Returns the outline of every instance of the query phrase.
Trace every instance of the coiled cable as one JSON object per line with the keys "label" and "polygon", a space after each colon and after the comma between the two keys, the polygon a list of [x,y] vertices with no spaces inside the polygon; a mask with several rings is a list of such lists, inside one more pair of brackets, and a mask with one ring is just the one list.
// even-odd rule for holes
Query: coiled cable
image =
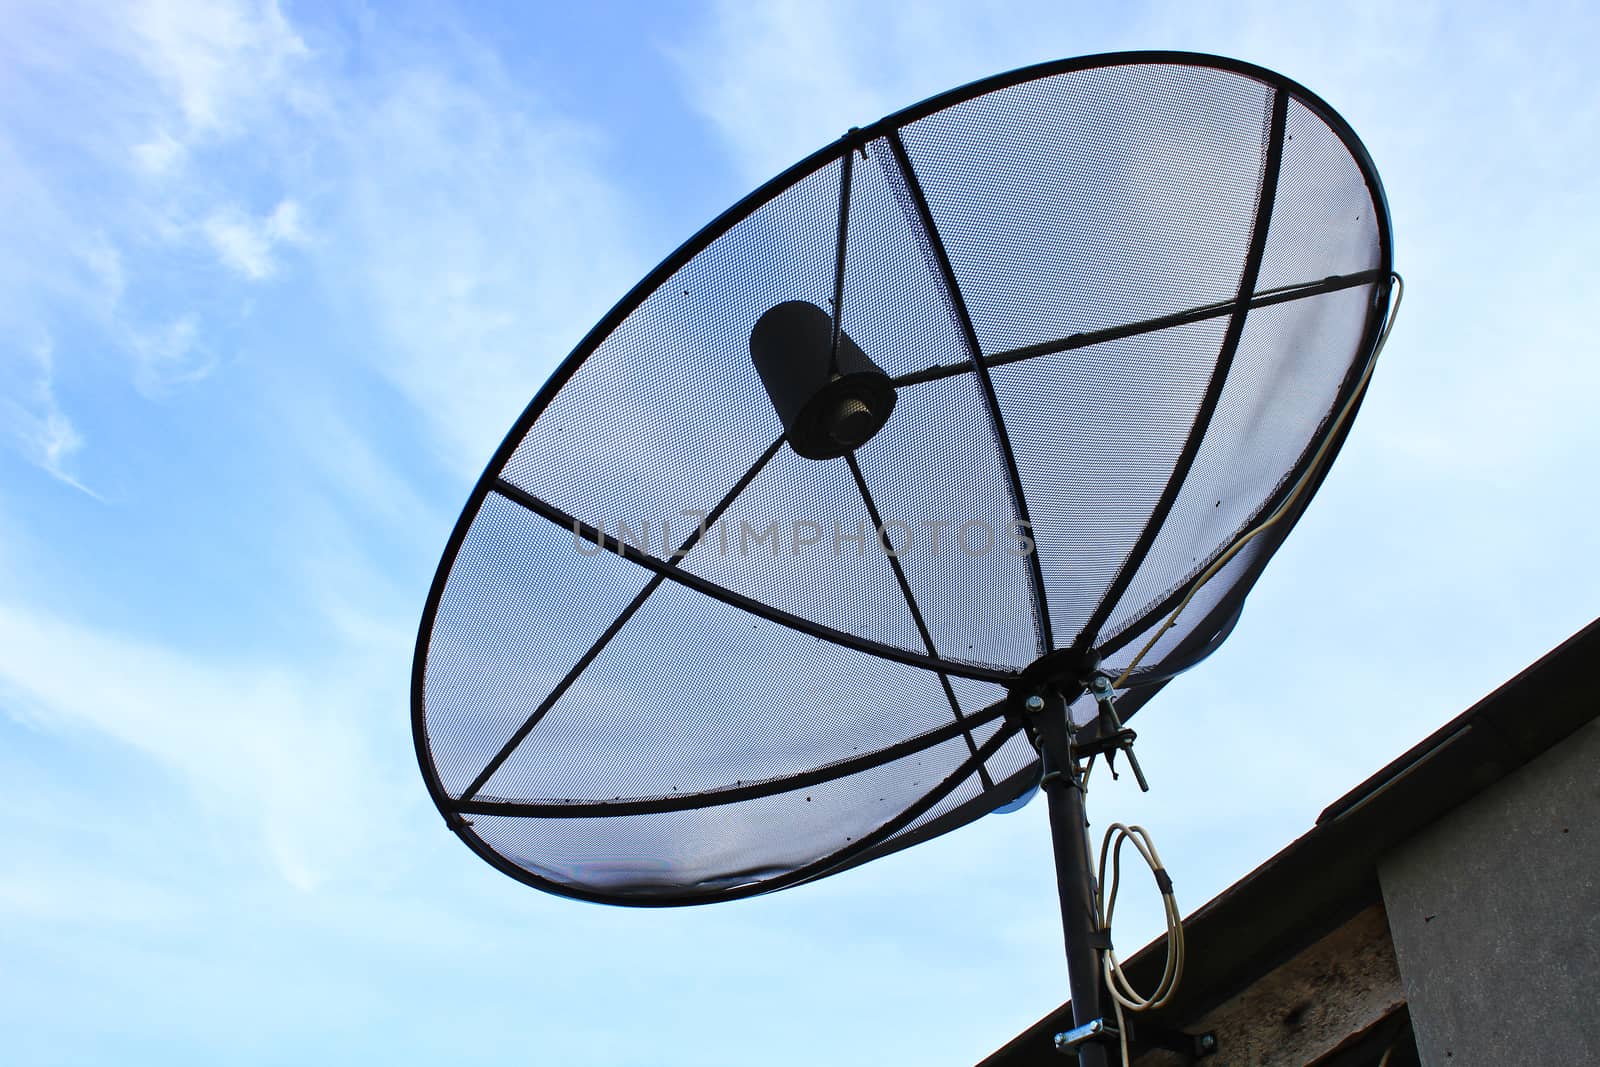
{"label": "coiled cable", "polygon": [[[1182,976],[1184,964],[1184,943],[1182,921],[1171,880],[1162,864],[1149,832],[1141,826],[1131,826],[1118,822],[1108,827],[1101,844],[1095,897],[1096,917],[1101,931],[1111,930],[1121,877],[1120,862],[1122,845],[1130,841],[1153,873],[1162,897],[1167,927],[1167,953],[1165,966],[1155,990],[1149,995],[1139,994],[1123,971],[1121,960],[1110,946],[1103,950],[1102,963],[1105,986],[1112,998],[1116,1016],[1123,1067],[1130,1063],[1125,1011],[1137,1012],[1161,1008],[1170,1001]],[[1107,881],[1108,860],[1111,878]]]}

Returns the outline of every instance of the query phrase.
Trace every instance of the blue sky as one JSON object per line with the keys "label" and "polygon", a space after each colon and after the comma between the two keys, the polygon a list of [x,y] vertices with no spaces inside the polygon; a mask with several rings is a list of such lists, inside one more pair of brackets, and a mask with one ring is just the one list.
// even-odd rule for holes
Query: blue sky
{"label": "blue sky", "polygon": [[[1589,73],[1600,27],[1586,5],[1280,5],[986,3],[463,6],[142,2],[94,5],[0,4],[0,779],[0,1025],[7,1061],[21,1064],[317,1062],[627,1064],[974,1062],[1066,996],[1042,804],[811,886],[733,905],[665,912],[593,907],[540,894],[493,872],[453,840],[424,794],[411,751],[406,687],[416,619],[451,522],[500,436],[555,364],[635,279],[740,194],[850,126],[984,74],[1065,55],[1147,46],[1217,52],[1275,68],[1323,95],[1363,136],[1387,185],[1408,295],[1402,319],[1341,459],[1220,653],[1166,690],[1140,718],[1141,756],[1155,792],[1101,783],[1090,811],[1149,824],[1192,910],[1307,828],[1320,808],[1598,613],[1593,457],[1600,449],[1593,311],[1600,92]],[[1119,946],[1153,935],[1158,911],[1136,887]]]}

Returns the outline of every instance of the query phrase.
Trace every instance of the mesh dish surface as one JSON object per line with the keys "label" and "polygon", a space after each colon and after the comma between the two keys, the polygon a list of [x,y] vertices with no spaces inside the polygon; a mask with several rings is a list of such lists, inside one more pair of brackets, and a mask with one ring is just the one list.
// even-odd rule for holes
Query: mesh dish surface
{"label": "mesh dish surface", "polygon": [[[1373,164],[1347,124],[1306,89],[1261,68],[1204,55],[1132,53],[1043,64],[954,90],[854,132],[777,177],[710,224],[630,292],[566,360],[518,421],[479,482],[451,537],[424,611],[413,671],[413,729],[422,776],[450,828],[498,869],[547,891],[613,904],[680,905],[731,899],[811,881],[950,830],[1021,797],[1038,781],[1038,757],[1007,711],[1010,687],[1028,665],[1058,648],[1094,648],[1112,669],[1127,664],[1200,572],[1286,498],[1358,385],[1387,310],[1391,247],[1387,209]],[[821,306],[895,382],[897,405],[884,429],[850,456],[813,462],[793,453],[749,355],[750,328],[769,307],[795,299]],[[1226,565],[1128,679],[1118,707],[1130,714],[1227,636],[1249,590],[1310,496]]]}

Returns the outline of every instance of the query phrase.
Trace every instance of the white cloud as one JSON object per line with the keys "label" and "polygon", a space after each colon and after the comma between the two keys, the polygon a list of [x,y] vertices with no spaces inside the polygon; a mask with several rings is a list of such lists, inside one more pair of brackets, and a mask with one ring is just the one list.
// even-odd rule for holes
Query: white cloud
{"label": "white cloud", "polygon": [[55,391],[53,345],[47,337],[14,352],[0,397],[0,412],[4,412],[10,435],[27,459],[56,479],[92,497],[100,498],[69,470],[70,460],[83,446],[84,440],[57,400]]}
{"label": "white cloud", "polygon": [[789,2],[757,5],[727,2],[718,4],[704,39],[672,50],[692,102],[725,137],[746,175],[755,181],[771,174],[856,125],[862,125],[890,108],[892,87],[874,82],[871,75],[883,68],[862,65],[859,50],[862,37],[851,32],[852,12],[838,4]]}
{"label": "white cloud", "polygon": [[[145,0],[125,10],[126,28],[133,51],[176,103],[191,136],[234,133],[250,113],[284,91],[285,82],[298,63],[308,57],[310,51],[285,18],[276,1],[195,4],[176,0]],[[166,144],[174,139],[160,131],[154,143]]]}
{"label": "white cloud", "polygon": [[272,255],[277,247],[284,244],[303,244],[308,239],[301,224],[301,211],[297,201],[285,198],[265,217],[254,220],[236,208],[215,212],[203,225],[204,233],[223,264],[252,281],[264,280],[273,274],[278,267]]}
{"label": "white cloud", "polygon": [[[123,88],[102,111],[81,99],[83,168],[94,177],[80,188],[55,181],[49,160],[21,135],[30,116],[0,103],[0,161],[13,143],[21,166],[5,183],[25,187],[33,198],[26,236],[34,268],[6,298],[18,321],[90,325],[126,356],[138,391],[155,401],[232,363],[218,347],[238,331],[239,284],[285,277],[292,263],[311,265],[301,277],[359,320],[366,346],[337,353],[284,351],[282,373],[266,378],[267,406],[283,405],[293,444],[275,451],[299,466],[269,505],[291,531],[280,563],[329,640],[329,669],[227,652],[191,651],[73,619],[70,610],[0,605],[0,707],[56,734],[110,738],[181,780],[219,823],[218,839],[239,835],[288,883],[305,888],[384,860],[369,838],[402,807],[427,805],[408,762],[391,790],[388,763],[375,756],[370,711],[396,722],[414,625],[412,594],[400,595],[377,561],[372,537],[428,530],[430,563],[450,519],[423,499],[359,416],[324,402],[339,375],[376,373],[416,406],[424,436],[461,471],[475,471],[554,362],[631,279],[617,196],[597,164],[601,140],[541,105],[488,54],[466,43],[435,61],[370,49],[371,79],[327,112],[304,104],[335,84],[274,6],[227,5],[189,18],[177,5],[153,4],[108,17],[113,40],[128,31],[126,50],[62,46],[33,65],[41,86],[73,90],[86,51],[94,69]],[[84,438],[54,403],[48,357],[36,377],[6,390],[29,403],[31,449],[60,478]],[[17,908],[35,908],[48,878],[0,884]],[[252,633],[249,620],[230,620],[217,640]],[[38,275],[63,277],[44,299]],[[58,352],[89,362],[95,351]]]}
{"label": "white cloud", "polygon": [[43,870],[0,872],[0,915],[30,923],[67,921],[86,924],[145,925],[160,922],[181,914],[181,904],[174,894],[145,881],[117,876],[102,870],[67,864],[55,864]]}
{"label": "white cloud", "polygon": [[[27,103],[71,117],[91,185],[74,189],[45,179],[46,161],[19,138],[16,171],[31,193],[24,247],[32,264],[12,291],[19,319],[45,329],[62,316],[89,315],[112,347],[127,354],[135,385],[157,400],[226,366],[228,344],[248,304],[226,286],[283,279],[294,264],[296,281],[318,281],[331,306],[354,309],[379,327],[380,341],[358,353],[419,410],[441,454],[462,474],[475,473],[552,366],[632,281],[640,266],[621,223],[627,212],[600,164],[604,141],[595,131],[557,115],[492,53],[463,34],[446,34],[429,54],[411,53],[375,23],[363,26],[361,80],[348,84],[340,55],[315,53],[277,4],[238,2],[202,6],[154,0],[100,16],[97,33],[84,38],[87,10],[30,8],[31,44],[17,58],[30,97],[0,104],[0,161],[5,160],[5,121],[25,130]],[[198,247],[224,270],[197,275],[192,264]],[[58,277],[47,300],[40,286]],[[93,247],[95,257],[63,253]]]}
{"label": "white cloud", "polygon": [[369,103],[352,107],[337,132],[342,193],[338,199],[340,243],[323,242],[317,262],[329,289],[359,296],[378,328],[385,346],[369,354],[374,366],[414,404],[452,467],[465,476],[475,475],[555,364],[634,279],[638,261],[622,224],[627,209],[598,162],[601,144],[595,132],[551,113],[513,84],[493,56],[468,50],[471,79],[448,79],[427,68],[400,68],[368,88]]}
{"label": "white cloud", "polygon": [[132,150],[134,158],[140,169],[152,176],[160,177],[172,172],[183,163],[187,150],[183,144],[164,130],[159,130],[148,140],[134,145]]}
{"label": "white cloud", "polygon": [[93,731],[140,752],[172,772],[192,790],[224,840],[243,830],[283,880],[300,889],[311,889],[326,879],[347,876],[369,862],[368,849],[382,849],[385,799],[395,793],[366,738],[364,717],[380,702],[357,654],[341,673],[323,676],[305,670],[229,657],[191,657],[159,645],[82,625],[47,612],[0,604],[0,696],[12,717],[56,732]]}
{"label": "white cloud", "polygon": [[690,102],[719,132],[750,182],[764,179],[846,132],[943,90],[1002,70],[1068,55],[1125,46],[1077,7],[1051,2],[1006,3],[938,0],[913,6],[789,0],[761,5],[717,0],[693,36],[669,47]]}
{"label": "white cloud", "polygon": [[194,314],[183,314],[157,327],[124,327],[124,335],[135,358],[134,381],[140,392],[148,398],[158,398],[179,387],[199,381],[211,374],[217,365],[217,358],[201,337],[199,320]]}
{"label": "white cloud", "polygon": [[[208,297],[184,275],[191,245],[209,243],[229,268],[254,281],[273,273],[277,248],[305,240],[298,202],[287,196],[262,220],[223,206],[234,198],[186,172],[196,153],[241,137],[288,98],[299,99],[292,78],[310,54],[274,2],[193,4],[150,0],[130,5],[24,4],[6,13],[0,46],[0,194],[7,203],[0,234],[8,253],[0,267],[0,323],[14,336],[41,335],[74,339],[1,382],[0,406],[10,414],[12,443],[49,474],[83,489],[67,464],[87,438],[54,400],[51,363],[79,367],[107,348],[126,354],[134,385],[152,399],[206,377],[217,360],[200,335],[198,306]],[[154,306],[150,293],[164,289],[195,302],[188,307]],[[40,132],[44,117],[63,137]],[[98,346],[81,340],[98,331]]]}

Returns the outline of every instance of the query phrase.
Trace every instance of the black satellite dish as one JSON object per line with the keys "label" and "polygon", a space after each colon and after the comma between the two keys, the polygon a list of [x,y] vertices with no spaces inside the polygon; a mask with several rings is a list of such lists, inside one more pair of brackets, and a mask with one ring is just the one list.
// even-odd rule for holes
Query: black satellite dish
{"label": "black satellite dish", "polygon": [[549,892],[618,905],[687,905],[740,898],[816,879],[953,829],[1047,784],[1079,1022],[1096,1022],[1099,994],[1081,793],[1084,759],[1129,748],[1128,714],[1225,639],[1253,582],[1305,505],[1345,435],[1385,329],[1391,298],[1391,236],[1380,180],[1353,131],[1325,104],[1298,84],[1252,65],[1197,54],[1129,53],[1044,64],[981,81],[853,131],[749,195],[660,264],[595,327],[529,405],[478,482],[448,544],[423,613],[413,673],[413,730],[423,778],[452,831],[500,871]]}

